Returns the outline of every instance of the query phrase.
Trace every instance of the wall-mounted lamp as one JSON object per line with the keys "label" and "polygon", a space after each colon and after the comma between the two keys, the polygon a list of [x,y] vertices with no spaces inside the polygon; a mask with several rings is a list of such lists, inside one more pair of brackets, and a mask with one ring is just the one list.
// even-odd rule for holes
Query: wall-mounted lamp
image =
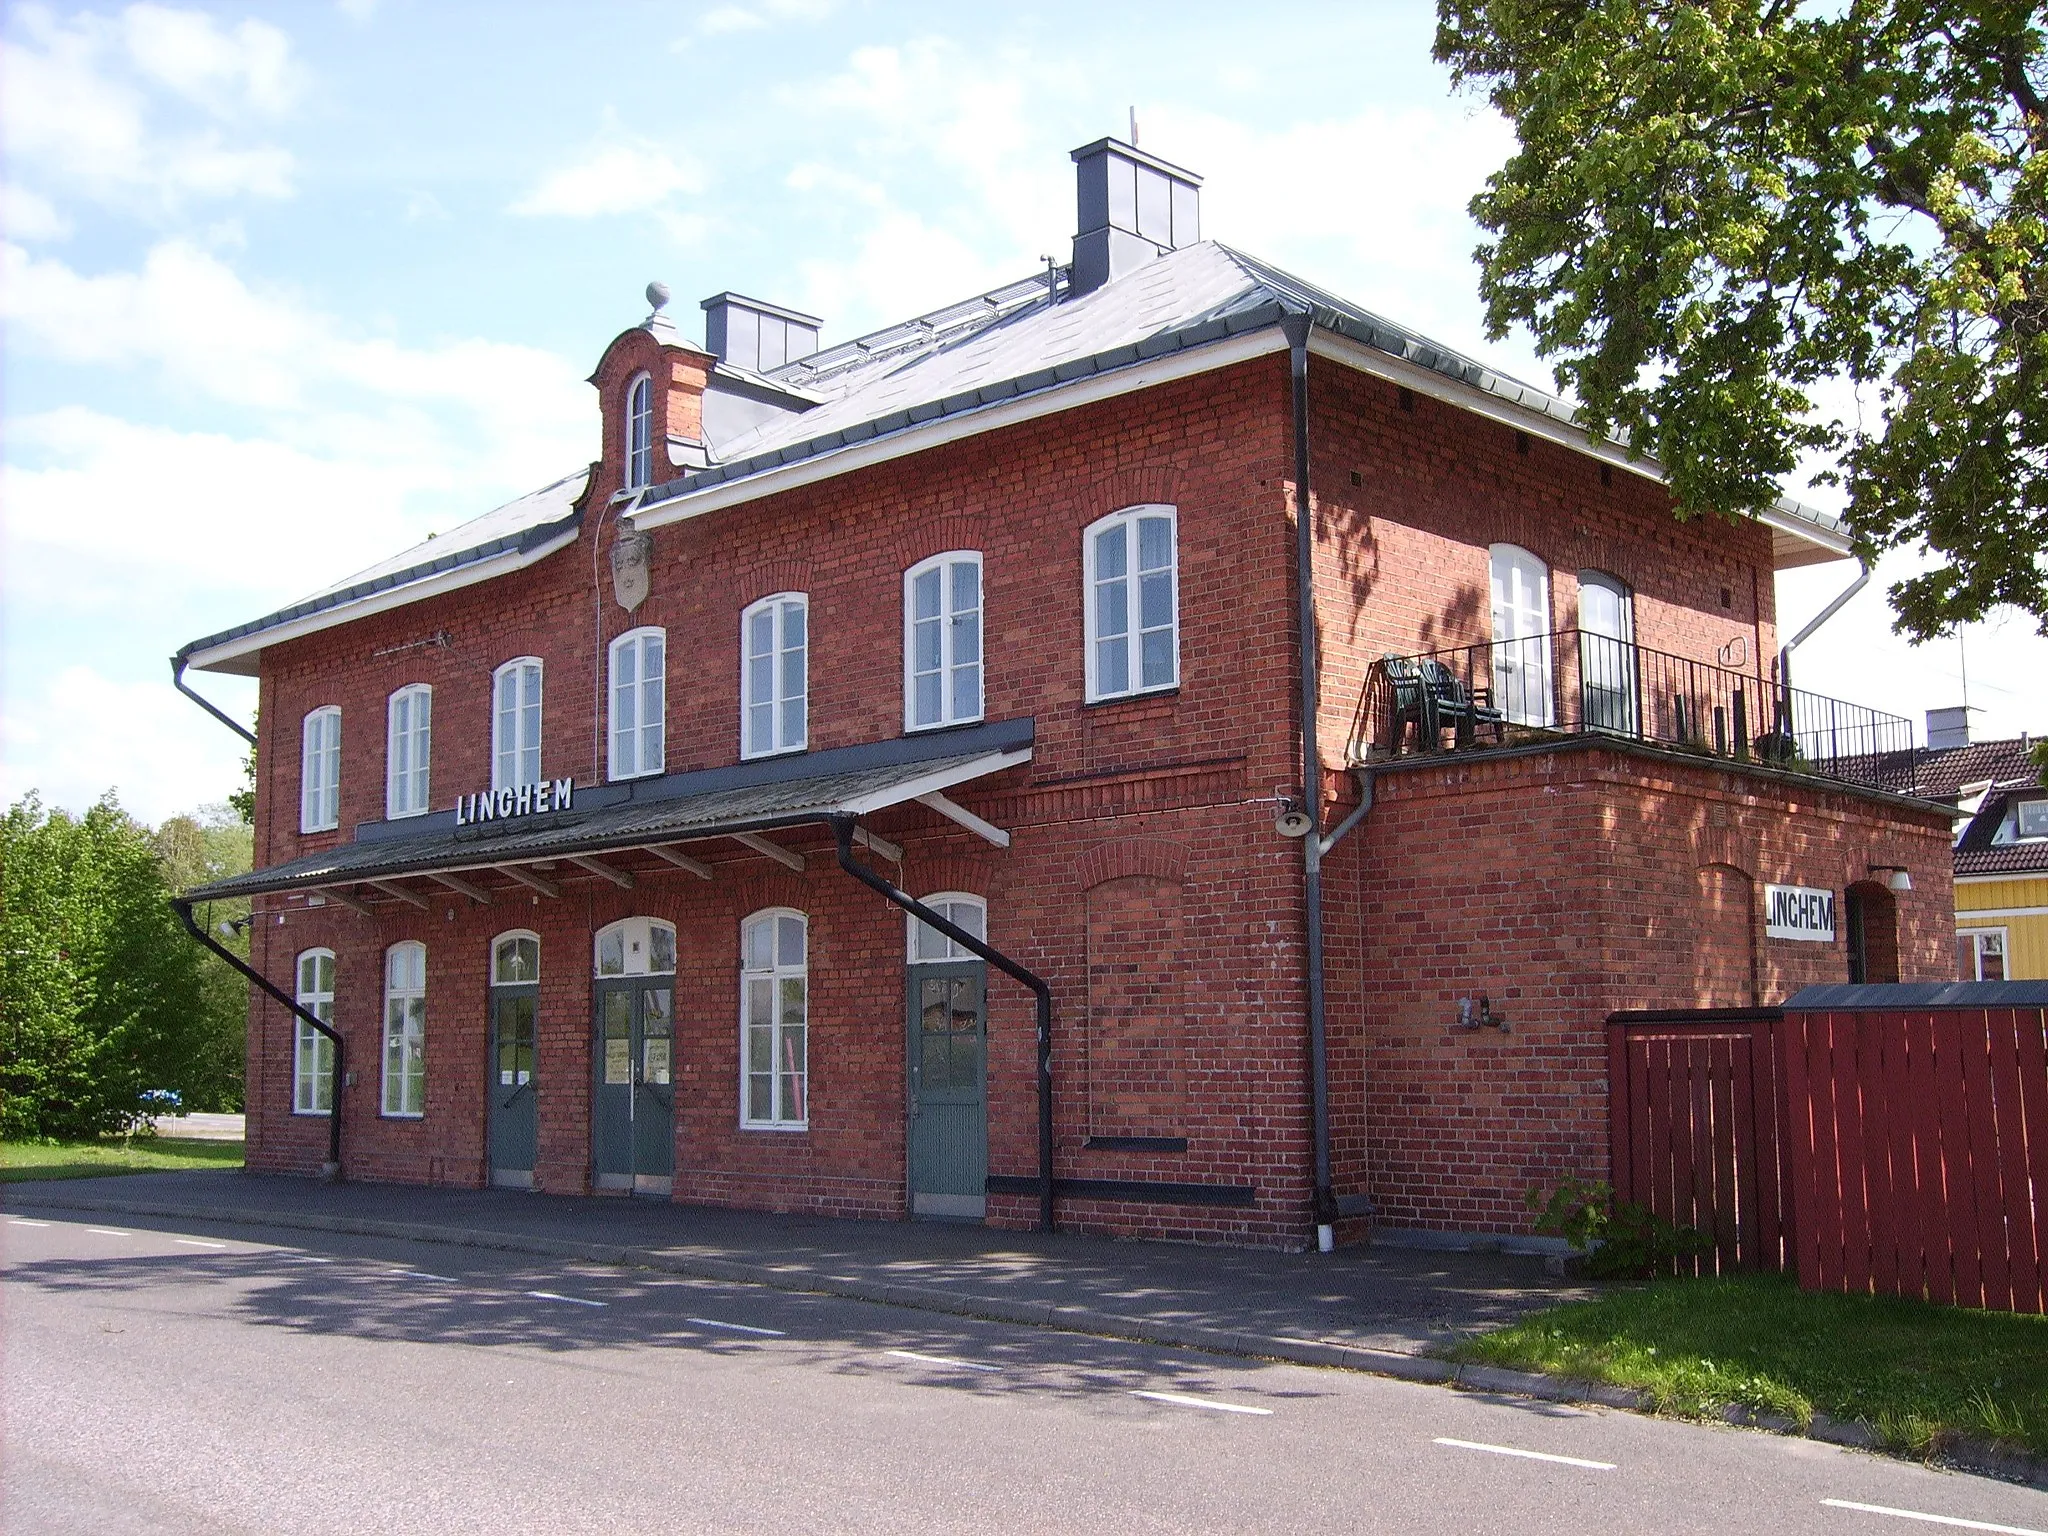
{"label": "wall-mounted lamp", "polygon": [[1902,893],[1912,891],[1913,885],[1909,871],[1903,867],[1884,865],[1871,865],[1868,870],[1871,875],[1881,877],[1886,887],[1894,893]]}
{"label": "wall-mounted lamp", "polygon": [[1456,1028],[1463,1030],[1475,1030],[1481,1028],[1497,1028],[1503,1035],[1510,1032],[1508,1017],[1504,1012],[1494,1012],[1488,994],[1482,993],[1475,999],[1463,996],[1457,1000],[1458,1015]]}
{"label": "wall-mounted lamp", "polygon": [[1277,791],[1274,797],[1275,809],[1275,829],[1281,835],[1292,838],[1306,837],[1312,827],[1312,822],[1302,801],[1282,791]]}

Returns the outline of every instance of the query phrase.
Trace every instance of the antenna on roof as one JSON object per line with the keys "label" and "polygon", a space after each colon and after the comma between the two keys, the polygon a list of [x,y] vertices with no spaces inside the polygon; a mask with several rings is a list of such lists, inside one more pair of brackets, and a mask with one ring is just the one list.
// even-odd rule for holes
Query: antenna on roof
{"label": "antenna on roof", "polygon": [[1129,110],[1129,141],[1133,148],[1138,147],[1139,137],[1138,121],[1135,112],[1135,105],[1130,105]]}

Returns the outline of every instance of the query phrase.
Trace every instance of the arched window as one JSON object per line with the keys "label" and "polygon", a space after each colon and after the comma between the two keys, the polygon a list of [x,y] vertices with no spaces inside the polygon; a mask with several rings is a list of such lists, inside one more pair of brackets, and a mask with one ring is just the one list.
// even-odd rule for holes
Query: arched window
{"label": "arched window", "polygon": [[771,909],[750,915],[742,925],[741,1025],[742,1029],[741,1120],[745,1128],[802,1129],[807,1126],[807,918],[791,909]]}
{"label": "arched window", "polygon": [[751,758],[804,749],[807,738],[807,663],[808,649],[807,596],[801,593],[780,593],[752,603],[742,613],[742,757]]}
{"label": "arched window", "polygon": [[1585,722],[1589,727],[1635,735],[1637,722],[1637,676],[1631,593],[1618,578],[1596,570],[1583,570],[1578,573],[1579,593],[1580,662]]}
{"label": "arched window", "polygon": [[341,712],[339,706],[323,706],[305,715],[302,728],[302,769],[301,832],[312,832],[335,829],[339,823],[339,784]]}
{"label": "arched window", "polygon": [[982,556],[974,552],[952,552],[932,557],[910,568],[905,575],[905,729],[914,730],[978,721],[983,715],[983,641]]}
{"label": "arched window", "polygon": [[665,764],[665,631],[654,626],[629,631],[612,642],[610,649],[610,731],[609,776],[615,780],[660,774]]}
{"label": "arched window", "polygon": [[387,705],[387,820],[424,814],[430,807],[431,712],[432,690],[428,685],[418,684],[405,686],[390,695]]}
{"label": "arched window", "polygon": [[493,986],[514,986],[536,984],[539,978],[540,943],[538,935],[530,931],[518,930],[500,936],[494,940],[491,982]]}
{"label": "arched window", "polygon": [[636,975],[666,975],[676,972],[676,931],[672,924],[657,919],[634,917],[614,922],[599,930],[595,938],[595,973],[600,978]]}
{"label": "arched window", "polygon": [[[980,958],[914,915],[908,914],[908,959],[910,963],[970,960]],[[983,898],[965,893],[943,892],[922,898],[924,904],[979,939],[986,941],[986,903]]]}
{"label": "arched window", "polygon": [[1495,544],[1490,548],[1490,568],[1494,701],[1511,723],[1547,726],[1554,722],[1551,680],[1549,583],[1546,565],[1529,551],[1510,544]]}
{"label": "arched window", "polygon": [[[296,1020],[293,1062],[293,1111],[297,1114],[326,1115],[332,1111],[334,1066],[333,1042],[301,1018]],[[296,1002],[331,1027],[333,1021],[336,971],[334,952],[320,947],[300,953],[297,960]]]}
{"label": "arched window", "polygon": [[629,384],[625,420],[625,490],[639,490],[651,484],[652,460],[651,378],[642,373]]}
{"label": "arched window", "polygon": [[495,671],[493,685],[492,790],[538,785],[541,777],[542,664],[538,658],[528,656],[506,662]]}
{"label": "arched window", "polygon": [[387,952],[383,1046],[382,1113],[387,1116],[417,1118],[424,1113],[424,1039],[426,979],[426,951],[423,944],[409,940],[392,946]]}
{"label": "arched window", "polygon": [[1175,687],[1179,684],[1178,652],[1177,513],[1172,506],[1148,505],[1121,510],[1092,524],[1084,532],[1086,655],[1086,698],[1092,701]]}

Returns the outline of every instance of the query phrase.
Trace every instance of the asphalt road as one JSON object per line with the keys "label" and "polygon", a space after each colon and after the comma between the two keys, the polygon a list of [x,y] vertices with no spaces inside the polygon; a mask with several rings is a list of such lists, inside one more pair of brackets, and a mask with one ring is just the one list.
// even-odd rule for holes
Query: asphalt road
{"label": "asphalt road", "polygon": [[1880,1536],[1964,1529],[2048,1534],[2048,1494],[1796,1440],[944,1317],[848,1301],[436,1245],[254,1229],[7,1215],[0,1230],[5,1433],[0,1522],[7,1532],[682,1530],[929,1531],[1817,1532]]}

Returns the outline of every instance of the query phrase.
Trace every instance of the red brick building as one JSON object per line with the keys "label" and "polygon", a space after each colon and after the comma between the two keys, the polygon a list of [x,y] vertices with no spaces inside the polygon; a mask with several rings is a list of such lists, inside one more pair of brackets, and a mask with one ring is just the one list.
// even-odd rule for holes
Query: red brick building
{"label": "red brick building", "polygon": [[822,351],[814,318],[726,293],[706,302],[706,344],[684,338],[660,309],[610,343],[594,372],[601,452],[589,468],[281,612],[193,643],[174,664],[260,677],[256,872],[192,895],[254,897],[253,963],[276,992],[252,1003],[247,1088],[251,1168],[310,1173],[328,1159],[334,1105],[348,1178],[628,1191],[781,1210],[1035,1222],[1048,1198],[1062,1227],[1283,1244],[1380,1227],[1518,1232],[1529,1185],[1606,1173],[1604,1016],[1617,1008],[1768,1003],[1811,981],[1942,977],[1953,947],[1947,817],[1879,770],[1912,744],[1910,725],[1777,686],[1773,571],[1847,553],[1830,519],[1787,503],[1747,523],[1676,520],[1654,467],[1584,438],[1565,405],[1198,234],[1198,179],[1111,140],[1081,150],[1074,263]]}

